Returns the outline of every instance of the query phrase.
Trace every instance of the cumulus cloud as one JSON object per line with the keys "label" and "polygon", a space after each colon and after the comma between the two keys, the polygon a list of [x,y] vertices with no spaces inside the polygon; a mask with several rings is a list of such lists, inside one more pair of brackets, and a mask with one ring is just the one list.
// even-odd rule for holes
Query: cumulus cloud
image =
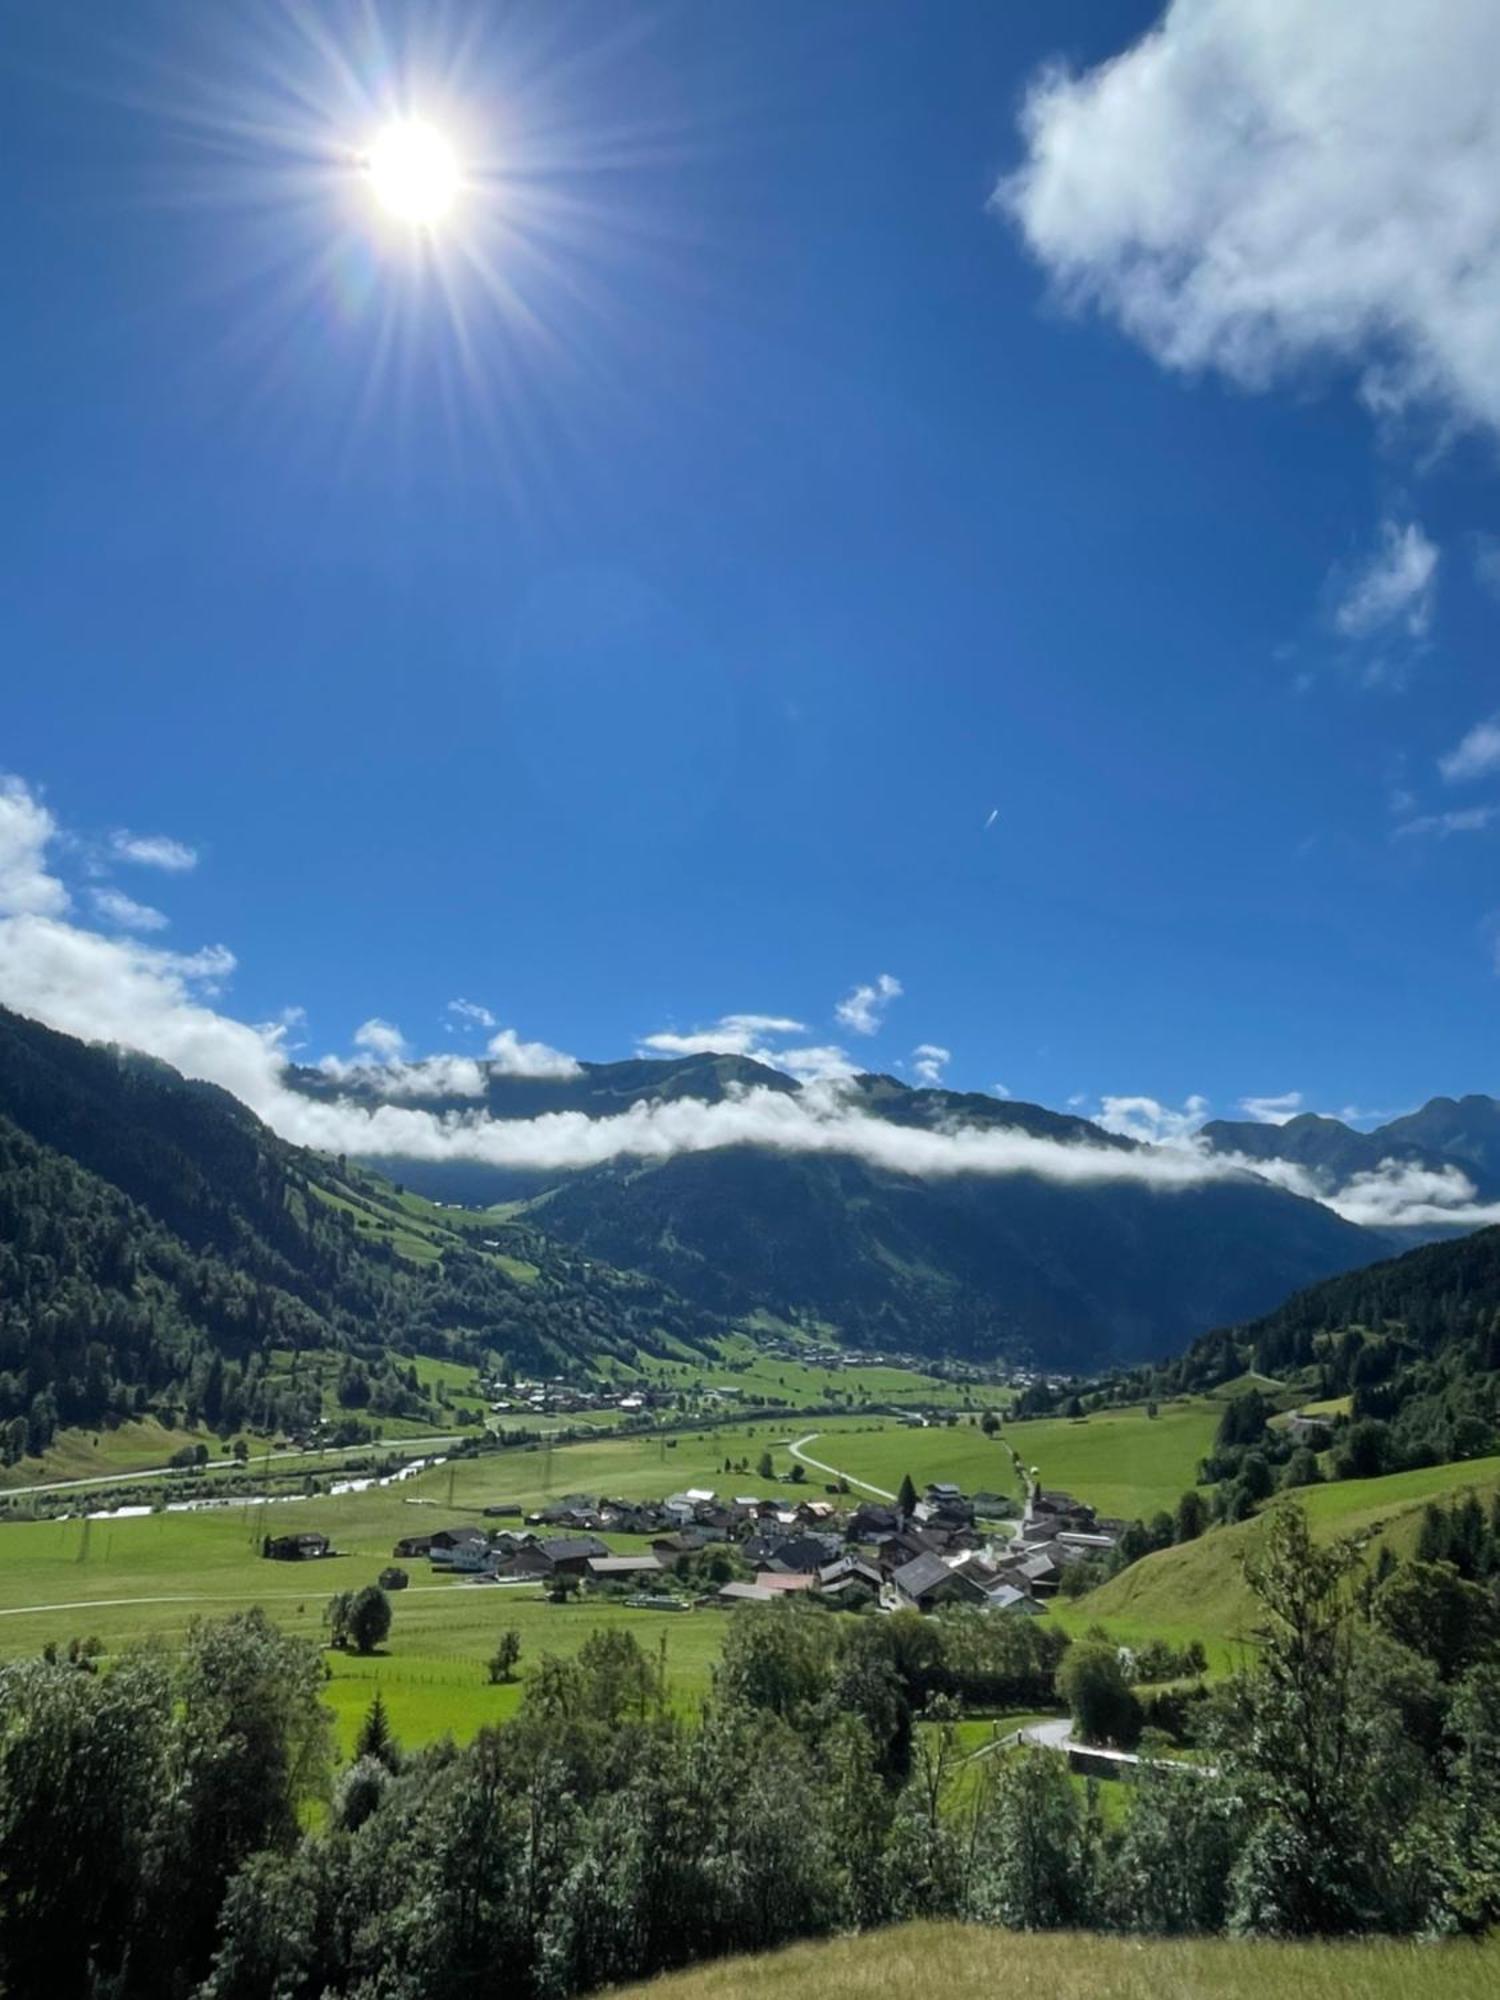
{"label": "cumulus cloud", "polygon": [[1431,1168],[1387,1158],[1377,1169],[1355,1175],[1346,1185],[1323,1198],[1348,1221],[1369,1227],[1393,1229],[1453,1225],[1476,1227],[1500,1222],[1500,1203],[1479,1204],[1475,1185],[1457,1167]]}
{"label": "cumulus cloud", "polygon": [[191,871],[199,860],[196,850],[182,842],[164,835],[140,835],[125,829],[118,829],[110,835],[110,848],[116,859],[173,873]]}
{"label": "cumulus cloud", "polygon": [[766,1036],[806,1033],[805,1024],[793,1018],[757,1013],[732,1013],[722,1016],[710,1026],[689,1031],[661,1030],[641,1038],[638,1046],[641,1053],[650,1055],[689,1056],[701,1054],[724,1054],[766,1059]]}
{"label": "cumulus cloud", "polygon": [[567,1079],[580,1074],[582,1066],[574,1057],[544,1043],[522,1041],[514,1029],[504,1028],[487,1043],[487,1054],[495,1070],[504,1075],[537,1079]]}
{"label": "cumulus cloud", "polygon": [[1443,778],[1450,783],[1467,781],[1500,769],[1500,717],[1492,717],[1474,725],[1451,751],[1439,759],[1439,769]]}
{"label": "cumulus cloud", "polygon": [[1382,413],[1434,406],[1448,423],[1500,427],[1500,144],[1493,83],[1500,70],[1500,13],[1491,0],[1377,0],[1309,6],[1302,0],[1172,0],[1156,27],[1117,58],[1079,75],[1057,66],[1034,81],[1022,115],[1027,158],[994,197],[1069,299],[1108,312],[1165,367],[1217,371],[1255,389],[1317,361],[1355,370],[1367,404]]}
{"label": "cumulus cloud", "polygon": [[1094,1120],[1105,1131],[1149,1145],[1171,1144],[1186,1140],[1198,1130],[1208,1117],[1209,1103],[1205,1097],[1195,1094],[1188,1096],[1181,1108],[1170,1107],[1148,1096],[1107,1095],[1101,1099],[1100,1109]]}
{"label": "cumulus cloud", "polygon": [[900,981],[888,973],[881,973],[873,983],[857,985],[836,1007],[835,1012],[840,1023],[852,1031],[867,1036],[874,1035],[882,1026],[885,1014],[891,1002],[901,996],[903,989]]}
{"label": "cumulus cloud", "polygon": [[1275,1095],[1242,1097],[1237,1107],[1255,1122],[1279,1126],[1297,1115],[1303,1108],[1302,1092],[1292,1091]]}
{"label": "cumulus cloud", "polygon": [[1400,525],[1388,519],[1382,523],[1376,549],[1353,572],[1339,579],[1339,592],[1333,613],[1334,626],[1343,636],[1353,639],[1381,638],[1394,633],[1413,640],[1425,637],[1431,621],[1440,551],[1415,521]]}
{"label": "cumulus cloud", "polygon": [[95,912],[108,922],[121,929],[140,932],[156,932],[168,927],[169,920],[163,912],[138,901],[116,888],[104,887],[91,890],[90,896]]}
{"label": "cumulus cloud", "polygon": [[940,1046],[931,1044],[920,1044],[913,1052],[913,1072],[922,1084],[937,1088],[943,1084],[945,1069],[952,1059],[951,1051]]}
{"label": "cumulus cloud", "polygon": [[1455,835],[1485,831],[1495,819],[1500,809],[1492,806],[1481,806],[1418,816],[1400,824],[1393,830],[1392,839],[1433,838],[1444,840]]}
{"label": "cumulus cloud", "polygon": [[445,1012],[469,1028],[480,1028],[492,1031],[499,1026],[497,1018],[487,1007],[459,997],[447,1003]]}
{"label": "cumulus cloud", "polygon": [[58,833],[53,816],[20,778],[0,775],[0,915],[24,914],[55,914],[67,908],[70,899],[62,882],[49,871],[46,858],[48,846]]}

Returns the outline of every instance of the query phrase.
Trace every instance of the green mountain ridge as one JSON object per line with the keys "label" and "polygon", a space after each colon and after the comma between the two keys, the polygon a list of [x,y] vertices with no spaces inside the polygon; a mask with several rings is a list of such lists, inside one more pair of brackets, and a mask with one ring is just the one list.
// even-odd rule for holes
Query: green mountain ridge
{"label": "green mountain ridge", "polygon": [[[1127,1181],[1072,1186],[1022,1173],[925,1178],[872,1167],[849,1156],[781,1153],[747,1144],[649,1162],[631,1160],[570,1172],[514,1172],[481,1164],[380,1159],[369,1163],[442,1201],[517,1204],[552,1236],[584,1254],[642,1270],[715,1313],[737,1317],[759,1311],[831,1325],[851,1344],[918,1352],[1010,1357],[1052,1367],[1092,1367],[1174,1350],[1209,1326],[1266,1309],[1295,1287],[1380,1254],[1384,1241],[1252,1175],[1167,1193]],[[438,1112],[484,1107],[496,1119],[564,1111],[613,1116],[633,1105],[697,1098],[710,1103],[747,1086],[796,1093],[796,1081],[743,1057],[703,1055],[681,1059],[582,1065],[574,1078],[518,1079],[485,1067],[484,1098],[405,1098]],[[890,1076],[862,1075],[851,1086],[856,1107],[895,1126],[945,1129],[958,1124],[1019,1130],[1041,1139],[1134,1153],[1136,1144],[1070,1114],[982,1095],[913,1088]],[[292,1080],[311,1094],[380,1102],[380,1075],[337,1080],[302,1070]]]}
{"label": "green mountain ridge", "polygon": [[525,1222],[462,1223],[407,1199],[377,1177],[283,1142],[224,1090],[185,1080],[164,1063],[74,1040],[0,1009],[0,1427],[9,1456],[43,1449],[58,1426],[97,1425],[165,1404],[225,1427],[294,1428],[318,1412],[279,1381],[270,1356],[286,1349],[336,1351],[366,1383],[358,1403],[410,1415],[429,1414],[407,1364],[415,1353],[477,1361],[487,1356],[547,1373],[604,1356],[680,1350],[712,1339],[718,1324],[650,1278],[580,1261]]}

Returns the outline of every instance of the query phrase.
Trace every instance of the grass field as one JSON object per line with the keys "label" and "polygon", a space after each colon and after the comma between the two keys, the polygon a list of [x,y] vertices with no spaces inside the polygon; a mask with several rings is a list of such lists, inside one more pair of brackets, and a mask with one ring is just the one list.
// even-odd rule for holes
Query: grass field
{"label": "grass field", "polygon": [[1212,1940],[1146,1940],[1077,1935],[1023,1935],[960,1925],[914,1924],[857,1937],[797,1946],[765,1956],[728,1960],[618,1991],[622,2000],[803,2000],[909,2000],[914,1993],[939,1993],[950,2000],[1173,2000],[1420,2000],[1488,2000],[1500,1987],[1500,1944],[1290,1944]]}
{"label": "grass field", "polygon": [[809,1452],[843,1471],[893,1492],[908,1471],[919,1488],[934,1479],[953,1479],[970,1491],[984,1489],[1020,1494],[1010,1454],[1013,1447],[1027,1468],[1038,1467],[1044,1487],[1068,1490],[1108,1515],[1131,1519],[1174,1508],[1183,1491],[1195,1484],[1198,1464],[1211,1443],[1222,1409],[1212,1399],[1198,1398],[1164,1405],[1154,1420],[1139,1406],[1079,1419],[1010,1420],[993,1439],[966,1423],[917,1429],[888,1426],[845,1438],[823,1428]]}

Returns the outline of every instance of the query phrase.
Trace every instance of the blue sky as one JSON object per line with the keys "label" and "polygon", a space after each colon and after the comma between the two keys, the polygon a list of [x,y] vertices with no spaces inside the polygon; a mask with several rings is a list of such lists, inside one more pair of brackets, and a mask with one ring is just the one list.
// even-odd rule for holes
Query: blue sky
{"label": "blue sky", "polygon": [[[947,1080],[1051,1103],[1141,1094],[1171,1107],[1300,1093],[1308,1108],[1398,1111],[1438,1091],[1493,1090],[1500,745],[1456,748],[1496,710],[1500,494],[1485,380],[1496,319],[1386,242],[1395,275],[1290,269],[1231,159],[1152,268],[1153,144],[1191,170],[1215,123],[1171,37],[1239,35],[1228,0],[1173,8],[1165,40],[1132,57],[1152,124],[1140,141],[1106,101],[1036,84],[1055,57],[1085,79],[1161,19],[1155,5],[749,7],[314,8],[315,36],[270,1],[207,35],[198,5],[60,5],[16,15],[0,70],[0,252],[11,281],[0,327],[2,768],[47,815],[52,917],[183,955],[226,946],[206,999],[249,1023],[295,1008],[305,1053],[347,1052],[370,1017],[398,1024],[412,1050],[482,1049],[488,1029],[444,1011],[462,995],[526,1037],[599,1060],[745,1012],[801,1022],[782,1038],[911,1075],[919,1044],[949,1052]],[[473,181],[428,248],[375,210],[352,155],[398,109],[451,128]],[[1250,241],[1278,302],[1225,305],[1207,280],[1221,244]],[[1351,70],[1337,39],[1358,10],[1333,8],[1307,53],[1381,110],[1382,77]],[[1359,160],[1292,193],[1338,236]],[[838,1001],[884,972],[900,984],[868,1034],[836,1016]],[[182,842],[197,865],[163,869],[110,845],[121,828]],[[1419,76],[1387,151],[1426,158]],[[1441,0],[1455,27],[1484,37],[1483,9]],[[1461,157],[1493,211],[1494,162]],[[113,891],[170,919],[148,933]],[[1376,0],[1397,34],[1423,10]]]}

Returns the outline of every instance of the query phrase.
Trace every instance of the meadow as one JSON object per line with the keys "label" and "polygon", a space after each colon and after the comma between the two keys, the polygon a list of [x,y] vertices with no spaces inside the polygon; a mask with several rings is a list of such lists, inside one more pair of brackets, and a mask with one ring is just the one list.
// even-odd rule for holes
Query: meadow
{"label": "meadow", "polygon": [[912,1993],[941,1990],[947,2000],[987,2000],[1002,1992],[1008,2000],[1263,2000],[1268,1993],[1280,2000],[1488,2000],[1500,1986],[1500,1942],[1423,1945],[1408,1943],[1311,1944],[1123,1938],[1070,1934],[1018,1934],[955,1924],[919,1923],[717,1963],[620,1990],[618,2000],[839,2000],[907,2000]]}

